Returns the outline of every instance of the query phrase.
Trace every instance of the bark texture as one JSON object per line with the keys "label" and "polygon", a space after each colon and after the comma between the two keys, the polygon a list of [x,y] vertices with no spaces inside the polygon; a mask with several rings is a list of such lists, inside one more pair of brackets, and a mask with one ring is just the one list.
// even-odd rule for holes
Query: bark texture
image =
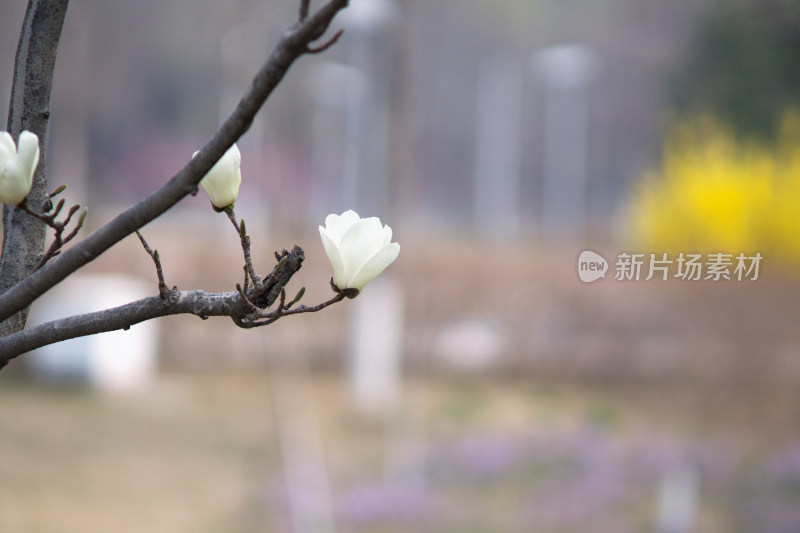
{"label": "bark texture", "polygon": [[[32,189],[28,197],[28,205],[40,213],[48,200],[45,146],[53,75],[58,45],[69,0],[30,0],[26,12],[16,54],[12,89],[9,109],[7,129],[16,140],[22,130],[28,130],[39,136],[40,152],[40,161],[34,176]],[[31,273],[42,255],[45,237],[45,224],[14,206],[3,206],[3,244],[0,259],[0,294],[4,294]],[[0,324],[0,338],[24,328],[30,304],[15,309],[15,313]]]}

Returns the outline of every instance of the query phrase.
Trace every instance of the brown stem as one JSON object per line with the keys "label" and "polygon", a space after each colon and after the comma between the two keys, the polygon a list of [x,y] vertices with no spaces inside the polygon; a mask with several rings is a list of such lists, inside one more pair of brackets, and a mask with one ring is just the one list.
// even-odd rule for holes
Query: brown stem
{"label": "brown stem", "polygon": [[[245,262],[245,271],[257,290],[261,288],[261,278],[255,272],[254,267],[252,262],[250,240],[249,236],[246,234],[244,222],[238,223],[232,206],[229,206],[224,209],[224,213],[227,215],[240,237],[241,245]],[[247,289],[247,283],[243,288]]]}
{"label": "brown stem", "polygon": [[258,318],[253,320],[246,318],[240,326],[244,328],[249,328],[265,326],[273,323],[282,317],[292,315],[319,311],[346,298],[347,294],[343,291],[338,293],[330,299],[315,306],[309,306],[301,305],[295,308],[290,308],[284,304],[284,300],[282,297],[281,304],[275,310],[268,312],[262,312]]}
{"label": "brown stem", "polygon": [[170,292],[166,285],[158,251],[151,249],[147,242],[140,231],[136,230],[136,234],[145,250],[150,256],[154,263],[157,273],[159,294],[162,299],[165,299],[169,296]]}

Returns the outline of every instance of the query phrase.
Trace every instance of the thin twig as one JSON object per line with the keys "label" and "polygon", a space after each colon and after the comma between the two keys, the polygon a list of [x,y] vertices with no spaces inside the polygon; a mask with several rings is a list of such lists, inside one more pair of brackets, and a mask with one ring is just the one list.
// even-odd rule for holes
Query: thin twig
{"label": "thin twig", "polygon": [[[256,274],[253,266],[251,254],[250,239],[246,232],[244,221],[238,223],[232,206],[229,206],[224,209],[224,213],[226,214],[236,230],[240,238],[243,253],[245,261],[246,274],[248,274],[253,283],[256,290],[261,289],[261,277]],[[243,288],[247,289],[247,284],[245,284]]]}
{"label": "thin twig", "polygon": [[305,292],[305,287],[301,287],[301,288],[296,295],[294,299],[284,306],[284,308],[288,310],[302,298]]}
{"label": "thin twig", "polygon": [[248,290],[250,285],[249,281],[249,277],[248,270],[246,265],[244,265],[243,268],[244,276],[244,280],[242,285],[244,288],[244,290]]}
{"label": "thin twig", "polygon": [[61,212],[66,201],[62,198],[51,213],[40,213],[31,209],[27,204],[26,200],[17,205],[18,208],[33,217],[41,221],[54,230],[54,240],[33,268],[33,272],[38,270],[54,257],[60,254],[61,248],[75,237],[82,227],[88,209],[84,207],[73,230],[64,237],[63,233],[70,222],[75,213],[80,210],[80,205],[73,205],[68,212],[66,217],[62,222],[58,222],[56,219]]}
{"label": "thin twig", "polygon": [[326,42],[316,47],[312,47],[310,46],[305,49],[308,54],[318,54],[323,52],[335,44],[344,33],[344,29],[340,29]]}
{"label": "thin twig", "polygon": [[161,299],[165,299],[169,296],[170,292],[165,282],[161,263],[160,262],[160,258],[157,250],[152,250],[139,230],[134,231],[145,249],[145,250],[151,257],[155,265],[157,273],[159,294]]}
{"label": "thin twig", "polygon": [[[251,253],[250,238],[247,234],[244,220],[237,221],[232,205],[223,210],[239,235],[245,261],[244,270],[244,284],[240,286],[237,283],[237,290],[242,296],[248,306],[255,306],[258,310],[270,307],[278,295],[278,291],[285,292],[284,288],[291,278],[300,268],[305,257],[302,248],[296,246],[290,251],[283,249],[281,253],[275,252],[275,256],[278,262],[269,275],[264,280],[255,273]],[[285,293],[281,304],[282,307],[285,302]],[[252,284],[252,289],[249,285],[248,277]]]}
{"label": "thin twig", "polygon": [[273,323],[282,317],[287,316],[304,313],[317,312],[331,305],[344,300],[347,296],[346,290],[338,293],[330,299],[315,306],[309,306],[301,305],[295,308],[290,309],[282,307],[279,307],[272,311],[264,313],[263,310],[258,319],[246,322],[243,327],[249,328],[265,326]]}
{"label": "thin twig", "polygon": [[301,0],[300,4],[299,13],[299,22],[301,23],[308,17],[310,5],[310,0]]}
{"label": "thin twig", "polygon": [[63,198],[59,203],[55,212],[47,214],[34,211],[27,206],[27,198],[19,204],[16,207],[31,216],[40,220],[55,230],[55,218],[63,206]]}
{"label": "thin twig", "polygon": [[237,283],[236,286],[237,291],[243,300],[250,310],[254,313],[259,313],[261,310],[250,300],[242,286]]}

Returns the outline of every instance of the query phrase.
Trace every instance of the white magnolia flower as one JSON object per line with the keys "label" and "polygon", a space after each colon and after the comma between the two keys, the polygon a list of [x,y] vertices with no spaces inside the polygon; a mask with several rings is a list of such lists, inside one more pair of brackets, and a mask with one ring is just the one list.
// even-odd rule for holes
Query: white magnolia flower
{"label": "white magnolia flower", "polygon": [[[209,196],[213,205],[217,208],[222,209],[234,203],[237,198],[239,189],[241,182],[241,173],[240,169],[241,159],[241,154],[235,143],[231,147],[210,170],[201,181],[200,184]],[[194,157],[200,152],[196,152],[192,155]]]}
{"label": "white magnolia flower", "polygon": [[351,209],[341,215],[331,214],[326,217],[326,226],[319,229],[324,248],[333,268],[335,285],[340,289],[355,289],[360,292],[365,285],[377,276],[397,258],[400,250],[399,244],[391,243],[392,231],[388,225],[382,226],[380,220],[376,217],[362,219]]}
{"label": "white magnolia flower", "polygon": [[38,164],[40,153],[38,135],[26,130],[19,135],[19,150],[9,132],[0,132],[0,203],[11,205],[16,205],[26,198],[31,189],[34,172]]}

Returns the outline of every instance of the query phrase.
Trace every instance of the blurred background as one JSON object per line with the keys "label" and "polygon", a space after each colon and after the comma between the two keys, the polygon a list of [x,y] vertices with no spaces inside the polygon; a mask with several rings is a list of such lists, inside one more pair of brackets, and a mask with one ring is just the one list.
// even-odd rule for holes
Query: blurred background
{"label": "blurred background", "polygon": [[[390,224],[402,249],[399,259],[355,300],[256,330],[241,330],[225,319],[173,317],[36,351],[13,362],[0,377],[0,530],[17,532],[94,531],[447,532],[797,532],[800,526],[800,335],[793,319],[800,315],[800,90],[800,4],[789,0],[353,0],[336,22],[346,33],[332,50],[298,60],[241,141],[243,182],[236,210],[252,234],[255,267],[265,274],[274,265],[273,251],[300,244],[308,257],[288,292],[307,286],[307,305],[329,298],[331,270],[316,232],[326,215],[352,209]],[[298,1],[72,0],[67,15],[55,75],[48,147],[49,185],[67,184],[66,199],[89,206],[88,231],[169,180],[225,119],[282,32],[295,21]],[[168,286],[229,292],[241,278],[241,249],[226,217],[214,213],[201,192],[143,229],[149,244],[160,252]],[[128,238],[36,303],[31,323],[112,306],[158,292],[152,262],[135,238]],[[758,279],[699,281],[654,278],[616,281],[614,260],[621,254],[727,253],[763,256]],[[25,1],[0,0],[0,102],[7,102]],[[588,248],[609,262],[605,278],[586,285],[578,277],[578,255]]]}

